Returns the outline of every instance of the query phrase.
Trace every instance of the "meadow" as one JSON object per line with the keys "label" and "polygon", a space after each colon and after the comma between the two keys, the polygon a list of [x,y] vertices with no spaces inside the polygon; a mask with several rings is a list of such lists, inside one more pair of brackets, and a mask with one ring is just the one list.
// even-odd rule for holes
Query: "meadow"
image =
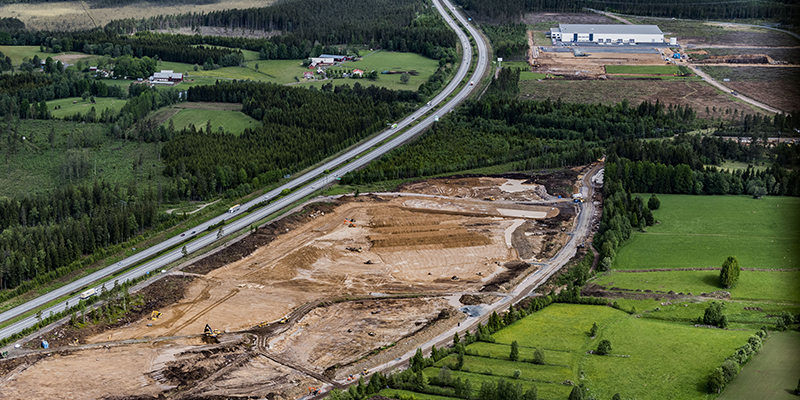
{"label": "meadow", "polygon": [[517,68],[521,69],[520,77],[520,81],[528,81],[542,79],[546,78],[546,74],[540,73],[531,72],[531,66],[526,62],[521,62],[517,61],[513,62],[505,62],[505,60],[502,64],[503,68]]}
{"label": "meadow", "polygon": [[253,128],[258,126],[259,122],[240,111],[209,109],[194,109],[184,108],[167,120],[163,125],[168,126],[170,120],[172,121],[176,130],[180,130],[191,125],[199,129],[205,129],[207,121],[211,121],[212,128],[215,132],[222,128],[223,130],[237,135],[242,133],[247,128]]}
{"label": "meadow", "polygon": [[[748,196],[704,196],[658,195],[662,206],[652,214],[659,223],[648,228],[646,233],[635,232],[630,240],[618,249],[613,269],[641,269],[719,267],[728,256],[736,256],[743,268],[783,269],[800,268],[800,233],[797,222],[800,218],[800,199],[792,197],[775,197],[769,196],[756,200]],[[646,200],[650,196],[640,195]]]}
{"label": "meadow", "polygon": [[47,104],[53,118],[59,118],[70,117],[76,114],[84,115],[94,107],[98,117],[105,109],[110,109],[117,112],[126,104],[127,100],[123,100],[116,98],[103,98],[99,97],[95,98],[96,104],[92,104],[88,98],[85,102],[81,97],[75,97],[49,101]]}
{"label": "meadow", "polygon": [[[496,343],[477,342],[467,346],[462,370],[450,372],[454,378],[469,379],[473,390],[477,391],[482,382],[502,379],[521,384],[525,390],[535,385],[541,399],[565,399],[573,387],[563,383],[568,380],[586,385],[590,393],[600,399],[609,399],[617,392],[624,398],[649,399],[705,399],[713,396],[706,394],[705,385],[708,374],[747,340],[752,333],[751,329],[724,330],[695,327],[683,322],[664,321],[641,318],[610,307],[566,304],[553,304],[493,334]],[[424,374],[429,380],[439,374],[441,367],[456,364],[456,355],[450,355],[424,370]],[[600,340],[610,340],[613,348],[610,356],[600,356],[587,353],[596,348]],[[545,365],[536,365],[526,361],[532,356],[534,347],[559,350],[545,350]],[[510,345],[514,341],[518,341],[520,349],[520,362],[509,360]],[[596,337],[590,337],[590,328],[596,322],[599,328]],[[380,394],[386,395],[400,392],[387,389]],[[638,307],[649,308],[649,302],[642,302]],[[518,379],[513,377],[519,369]]]}
{"label": "meadow", "polygon": [[41,52],[39,46],[18,46],[0,45],[0,52],[12,59],[12,63],[17,66],[26,58],[30,59],[36,55],[43,60],[49,57],[57,56],[59,54],[51,53]]}
{"label": "meadow", "polygon": [[[18,125],[20,135],[25,137],[24,145],[0,167],[0,196],[9,196],[49,190],[66,183],[90,182],[94,179],[102,179],[108,182],[126,184],[131,181],[136,181],[140,186],[155,185],[160,176],[163,165],[158,156],[158,144],[148,144],[109,138],[107,132],[111,127],[105,124],[83,124],[76,122],[49,120],[21,120]],[[62,170],[70,151],[85,152],[89,168],[88,176],[78,179],[62,175]],[[48,136],[51,130],[55,130],[55,148],[51,149]],[[137,166],[141,159],[141,167]]]}
{"label": "meadow", "polygon": [[800,333],[794,331],[773,333],[770,337],[765,340],[762,351],[754,356],[738,375],[724,390],[718,398],[720,400],[745,400],[762,398],[766,399],[783,400],[798,399],[791,392],[796,388],[797,378],[800,374]]}

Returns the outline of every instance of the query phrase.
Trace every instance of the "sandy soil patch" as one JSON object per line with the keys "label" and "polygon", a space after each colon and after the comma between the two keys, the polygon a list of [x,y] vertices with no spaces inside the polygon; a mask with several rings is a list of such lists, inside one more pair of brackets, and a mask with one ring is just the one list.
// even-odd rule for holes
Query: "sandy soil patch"
{"label": "sandy soil patch", "polygon": [[397,190],[405,192],[447,196],[461,198],[472,198],[490,200],[490,199],[510,201],[533,201],[542,199],[536,193],[538,185],[528,183],[523,179],[488,177],[453,177],[449,178],[440,178],[404,184]]}
{"label": "sandy soil patch", "polygon": [[436,318],[448,305],[446,299],[440,298],[426,299],[422,297],[412,299],[386,299],[339,303],[331,306],[314,309],[283,334],[269,342],[270,351],[279,353],[320,373],[334,365],[346,365],[360,358],[364,353],[359,349],[378,348],[391,345],[400,339],[421,329]]}
{"label": "sandy soil patch", "polygon": [[660,54],[630,53],[609,53],[593,52],[591,47],[585,47],[580,50],[589,55],[584,57],[575,57],[572,52],[539,52],[539,59],[540,67],[534,69],[534,72],[556,74],[554,75],[576,76],[574,75],[597,77],[605,74],[605,65],[664,65],[665,61],[661,58]]}

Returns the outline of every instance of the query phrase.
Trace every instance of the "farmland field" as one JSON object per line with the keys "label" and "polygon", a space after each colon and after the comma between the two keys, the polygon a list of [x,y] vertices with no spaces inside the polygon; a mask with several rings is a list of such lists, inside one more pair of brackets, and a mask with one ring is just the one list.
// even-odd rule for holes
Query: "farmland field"
{"label": "farmland field", "polygon": [[[703,292],[709,293],[714,291],[723,290],[719,283],[719,270],[709,270],[707,271],[679,271],[627,273],[623,272],[610,272],[598,278],[595,283],[603,286],[666,292],[671,291],[678,293],[691,293],[696,296]],[[780,300],[787,301],[800,302],[800,271],[782,272],[765,272],[741,271],[739,281],[733,288],[723,289],[731,293],[732,298],[739,299]],[[724,259],[720,259],[719,266]]]}
{"label": "farmland field", "polygon": [[[53,118],[60,118],[69,117],[75,114],[79,114],[84,115],[94,107],[98,116],[106,109],[110,109],[117,112],[126,104],[127,100],[123,100],[115,98],[103,98],[99,97],[95,98],[97,104],[92,104],[89,100],[85,101],[80,97],[74,97],[50,101],[47,104]],[[60,109],[54,109],[60,106]]]}
{"label": "farmland field", "polygon": [[59,55],[55,53],[47,53],[39,51],[39,46],[16,46],[0,45],[0,52],[12,59],[12,63],[17,66],[21,63],[24,58],[31,58],[35,55],[38,55],[40,59],[44,60],[48,57],[53,57]]}
{"label": "farmland field", "polygon": [[520,81],[527,81],[540,79],[544,79],[546,76],[546,74],[531,72],[531,66],[526,62],[518,62],[503,62],[502,64],[503,68],[519,68],[522,70],[520,76]]}
{"label": "farmland field", "polygon": [[438,69],[438,61],[413,53],[390,52],[386,51],[376,51],[366,55],[359,61],[342,63],[342,68],[347,70],[360,69],[368,72],[374,70],[379,71],[418,71],[418,76],[410,76],[409,82],[405,84],[400,82],[401,74],[379,74],[377,80],[373,81],[366,79],[336,79],[324,82],[302,83],[302,86],[314,85],[318,88],[323,84],[329,82],[336,86],[346,84],[353,86],[356,81],[365,86],[373,85],[395,90],[411,90],[415,91]]}
{"label": "farmland field", "polygon": [[[467,346],[463,369],[450,371],[453,378],[469,379],[475,392],[484,381],[495,381],[502,379],[523,385],[524,390],[536,385],[541,399],[565,399],[573,387],[564,381],[585,383],[591,395],[599,399],[608,399],[618,392],[625,398],[648,399],[706,399],[705,384],[708,374],[745,342],[752,333],[750,329],[725,330],[694,327],[683,322],[671,322],[640,318],[610,307],[566,304],[553,304],[493,334],[498,343],[477,342]],[[423,371],[428,380],[438,375],[441,367],[455,365],[457,358],[452,354]],[[562,351],[545,351],[545,365],[536,365],[526,361],[532,356],[532,346],[548,349],[558,348]],[[612,342],[612,356],[599,356],[586,352],[596,348],[599,342],[606,339]],[[508,357],[511,341],[518,341],[520,348],[520,362],[510,361]],[[589,330],[594,322],[599,326],[597,337],[590,337]],[[641,308],[649,308],[648,302],[627,301]],[[519,370],[519,378],[514,378],[515,370]],[[703,313],[698,307],[693,311]]]}
{"label": "farmland field", "polygon": [[[711,266],[719,267],[724,259],[731,255],[737,256],[743,268],[800,268],[800,232],[797,221],[800,221],[800,199],[792,197],[766,197],[756,201],[748,196],[712,196],[660,195],[661,207],[652,214],[660,223],[648,228],[646,233],[635,232],[630,240],[618,249],[614,269],[694,268]],[[646,201],[649,196],[641,195]]]}
{"label": "farmland field", "polygon": [[766,398],[778,400],[785,400],[797,399],[797,396],[790,393],[797,386],[797,379],[800,374],[800,333],[793,331],[787,332],[776,332],[766,339],[761,353],[757,354],[741,371],[717,399],[722,400],[741,400],[761,398]]}

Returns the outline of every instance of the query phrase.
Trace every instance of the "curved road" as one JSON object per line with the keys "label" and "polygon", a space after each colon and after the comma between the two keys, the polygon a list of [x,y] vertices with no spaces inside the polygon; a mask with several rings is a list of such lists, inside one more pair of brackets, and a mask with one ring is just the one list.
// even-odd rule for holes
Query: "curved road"
{"label": "curved road", "polygon": [[[462,62],[454,78],[443,91],[430,101],[431,106],[423,106],[398,123],[396,128],[388,129],[347,152],[301,176],[241,206],[239,211],[220,215],[185,232],[185,236],[177,235],[110,266],[0,314],[0,322],[9,320],[69,294],[74,293],[102,279],[176,246],[173,250],[116,277],[121,282],[137,278],[177,260],[182,257],[180,245],[184,243],[189,254],[217,241],[217,234],[213,232],[193,240],[194,232],[203,232],[211,225],[238,216],[242,217],[224,226],[224,235],[243,229],[309,195],[329,182],[331,178],[323,175],[323,171],[330,170],[334,178],[364,166],[417,135],[433,124],[436,116],[451,111],[477,87],[467,84],[449,101],[425,119],[420,119],[434,107],[441,103],[454,92],[467,75],[472,64],[472,47],[467,36],[447,12],[439,0],[433,0],[433,4],[458,36],[463,52]],[[488,66],[488,52],[487,45],[479,34],[460,14],[454,13],[476,41],[478,53],[478,62],[469,80],[478,81]],[[5,338],[37,323],[35,316],[29,316],[0,330],[0,338]],[[275,198],[285,189],[294,189],[309,184],[276,201],[249,214],[243,215],[250,207]],[[62,301],[42,311],[42,316],[65,310],[66,304]],[[78,304],[79,294],[65,300],[72,305]],[[383,144],[380,143],[405,128],[405,132]],[[454,7],[446,0],[442,0],[451,11]],[[98,293],[101,286],[96,286]]]}

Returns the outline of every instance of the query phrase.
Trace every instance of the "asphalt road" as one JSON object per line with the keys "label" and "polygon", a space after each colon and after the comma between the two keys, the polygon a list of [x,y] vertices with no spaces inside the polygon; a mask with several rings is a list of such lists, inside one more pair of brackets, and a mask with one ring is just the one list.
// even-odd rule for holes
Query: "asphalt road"
{"label": "asphalt road", "polygon": [[[457,34],[463,50],[462,62],[454,78],[443,91],[430,101],[430,106],[424,105],[404,119],[398,122],[395,128],[388,129],[340,156],[265,194],[241,206],[238,212],[222,214],[184,232],[185,236],[177,235],[110,266],[0,314],[0,322],[9,320],[69,294],[74,293],[70,298],[43,310],[42,315],[46,317],[52,312],[63,311],[66,307],[65,301],[74,306],[79,301],[80,291],[93,287],[99,292],[101,286],[89,286],[96,282],[176,246],[175,248],[115,278],[121,282],[139,277],[161,268],[182,257],[181,244],[191,253],[217,241],[217,233],[196,237],[211,225],[239,216],[256,204],[276,198],[285,189],[299,189],[267,206],[263,207],[224,226],[224,236],[243,229],[307,196],[333,180],[374,160],[417,135],[435,122],[435,117],[450,111],[470,95],[476,87],[468,84],[434,113],[422,119],[425,114],[452,94],[468,73],[472,62],[472,49],[468,37],[443,8],[453,9],[452,4],[445,0],[433,0],[434,5]],[[478,52],[477,65],[468,80],[478,82],[488,65],[488,52],[486,44],[476,30],[460,14],[456,13],[457,17],[475,39]],[[30,316],[0,329],[0,338],[5,338],[37,323],[35,316]],[[407,126],[406,131],[384,144],[379,144]],[[326,170],[332,171],[330,176],[323,176]],[[113,285],[113,281],[106,286],[109,290]]]}

